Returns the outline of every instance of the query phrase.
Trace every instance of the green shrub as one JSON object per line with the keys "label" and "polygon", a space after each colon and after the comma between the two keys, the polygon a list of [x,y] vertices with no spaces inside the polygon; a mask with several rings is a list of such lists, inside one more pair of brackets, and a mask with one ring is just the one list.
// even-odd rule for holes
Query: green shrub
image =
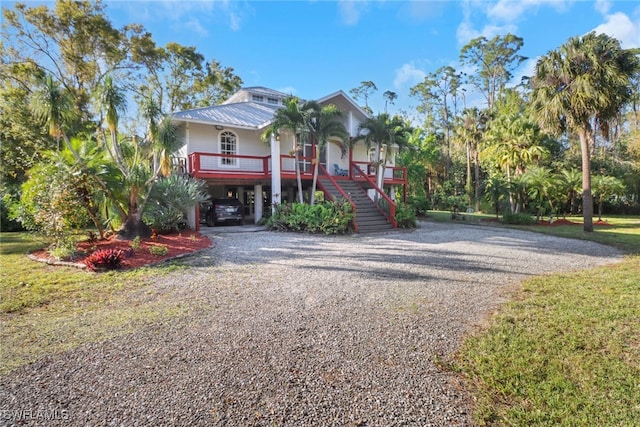
{"label": "green shrub", "polygon": [[431,202],[425,197],[409,197],[409,206],[413,209],[416,216],[423,216],[421,217],[427,216],[429,208],[431,210]]}
{"label": "green shrub", "polygon": [[125,252],[123,250],[111,249],[106,249],[104,250],[98,250],[94,252],[85,259],[85,264],[91,271],[107,270],[111,270],[119,268],[125,256]]}
{"label": "green shrub", "polygon": [[517,225],[528,225],[536,223],[534,219],[531,214],[526,213],[505,213],[502,219],[502,223],[506,224]]}
{"label": "green shrub", "polygon": [[168,247],[165,245],[153,245],[149,247],[149,251],[151,255],[158,256],[165,256],[168,252]]}
{"label": "green shrub", "polygon": [[175,174],[168,177],[161,178],[155,183],[148,200],[147,204],[143,217],[145,223],[151,228],[161,233],[168,233],[178,231],[181,225],[186,222],[187,211],[200,203],[209,199],[207,192],[206,182],[193,178]]}
{"label": "green shrub", "polygon": [[271,230],[305,232],[330,235],[335,234],[346,234],[353,230],[353,215],[351,205],[347,202],[325,202],[312,205],[297,203],[277,206],[275,211],[267,221],[267,225]]}
{"label": "green shrub", "polygon": [[136,251],[140,250],[141,246],[141,240],[140,236],[137,236],[131,241],[130,246],[132,250]]}
{"label": "green shrub", "polygon": [[395,217],[397,224],[398,228],[414,228],[417,226],[417,222],[415,210],[412,206],[400,203],[396,205],[396,212]]}

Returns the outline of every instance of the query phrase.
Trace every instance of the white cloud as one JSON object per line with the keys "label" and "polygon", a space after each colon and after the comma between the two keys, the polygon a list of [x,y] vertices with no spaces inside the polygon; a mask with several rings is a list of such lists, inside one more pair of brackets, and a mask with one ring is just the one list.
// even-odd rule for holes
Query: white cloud
{"label": "white cloud", "polygon": [[640,47],[640,18],[634,23],[626,14],[618,12],[611,15],[606,15],[605,22],[594,29],[595,33],[603,33],[620,40],[622,48],[627,49]]}
{"label": "white cloud", "polygon": [[488,39],[491,39],[498,35],[503,35],[508,33],[517,34],[517,26],[513,25],[505,25],[501,26],[495,25],[487,25],[481,30],[476,30],[470,22],[466,21],[459,24],[456,34],[458,43],[460,46],[464,46],[473,39],[482,36]]}
{"label": "white cloud", "polygon": [[608,13],[611,7],[611,4],[609,0],[596,0],[595,9],[599,12],[604,15]]}
{"label": "white cloud", "polygon": [[569,0],[522,0],[518,1],[508,0],[501,0],[487,10],[487,16],[492,19],[501,20],[505,22],[512,22],[517,20],[526,13],[537,9],[542,6],[548,6],[552,7],[558,11],[566,11],[571,1]]}
{"label": "white cloud", "polygon": [[202,25],[198,19],[194,18],[191,19],[185,22],[181,23],[180,27],[187,29],[192,32],[194,32],[198,34],[203,37],[205,37],[209,35],[209,33],[207,29]]}
{"label": "white cloud", "polygon": [[424,80],[426,73],[423,71],[417,68],[412,64],[403,64],[401,67],[395,70],[395,77],[393,83],[394,89],[398,90],[407,88],[413,86],[418,83]]}
{"label": "white cloud", "polygon": [[350,26],[356,25],[358,23],[363,12],[365,12],[367,8],[367,1],[343,0],[338,0],[338,6],[339,10],[343,23]]}

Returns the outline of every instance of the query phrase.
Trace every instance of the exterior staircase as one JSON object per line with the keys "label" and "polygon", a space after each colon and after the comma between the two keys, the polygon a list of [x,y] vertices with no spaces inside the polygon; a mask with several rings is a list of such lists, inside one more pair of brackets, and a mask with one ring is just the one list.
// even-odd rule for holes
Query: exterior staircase
{"label": "exterior staircase", "polygon": [[[343,192],[347,194],[356,207],[356,216],[355,221],[357,225],[359,233],[366,233],[392,230],[393,226],[380,211],[374,202],[368,196],[365,190],[360,187],[357,183],[351,180],[336,180],[335,182],[339,185]],[[327,177],[320,176],[319,179],[323,189],[331,195],[333,199],[339,199],[343,197],[339,190],[335,186]]]}

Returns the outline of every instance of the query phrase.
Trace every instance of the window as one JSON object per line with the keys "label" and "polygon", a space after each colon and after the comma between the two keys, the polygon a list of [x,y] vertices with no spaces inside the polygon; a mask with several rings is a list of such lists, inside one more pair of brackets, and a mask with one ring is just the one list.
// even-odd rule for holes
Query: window
{"label": "window", "polygon": [[[237,138],[235,134],[229,131],[225,131],[220,134],[220,154],[225,155],[237,155]],[[236,166],[238,165],[237,161],[238,159],[234,157],[226,157],[222,156],[224,157],[220,157],[220,166]]]}
{"label": "window", "polygon": [[267,97],[267,102],[270,104],[278,105],[279,104],[279,100],[277,98],[273,98],[269,97],[268,99]]}
{"label": "window", "polygon": [[256,102],[260,102],[263,103],[264,101],[264,96],[260,95],[252,95],[252,100]]}

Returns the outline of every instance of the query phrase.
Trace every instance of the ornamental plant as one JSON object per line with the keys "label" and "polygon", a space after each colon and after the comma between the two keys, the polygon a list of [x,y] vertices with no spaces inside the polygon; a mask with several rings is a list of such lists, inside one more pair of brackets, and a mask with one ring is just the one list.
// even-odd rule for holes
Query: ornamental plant
{"label": "ornamental plant", "polygon": [[125,253],[123,250],[115,249],[105,249],[103,250],[98,250],[94,252],[85,259],[85,264],[91,271],[111,270],[120,268],[122,260],[125,258]]}

